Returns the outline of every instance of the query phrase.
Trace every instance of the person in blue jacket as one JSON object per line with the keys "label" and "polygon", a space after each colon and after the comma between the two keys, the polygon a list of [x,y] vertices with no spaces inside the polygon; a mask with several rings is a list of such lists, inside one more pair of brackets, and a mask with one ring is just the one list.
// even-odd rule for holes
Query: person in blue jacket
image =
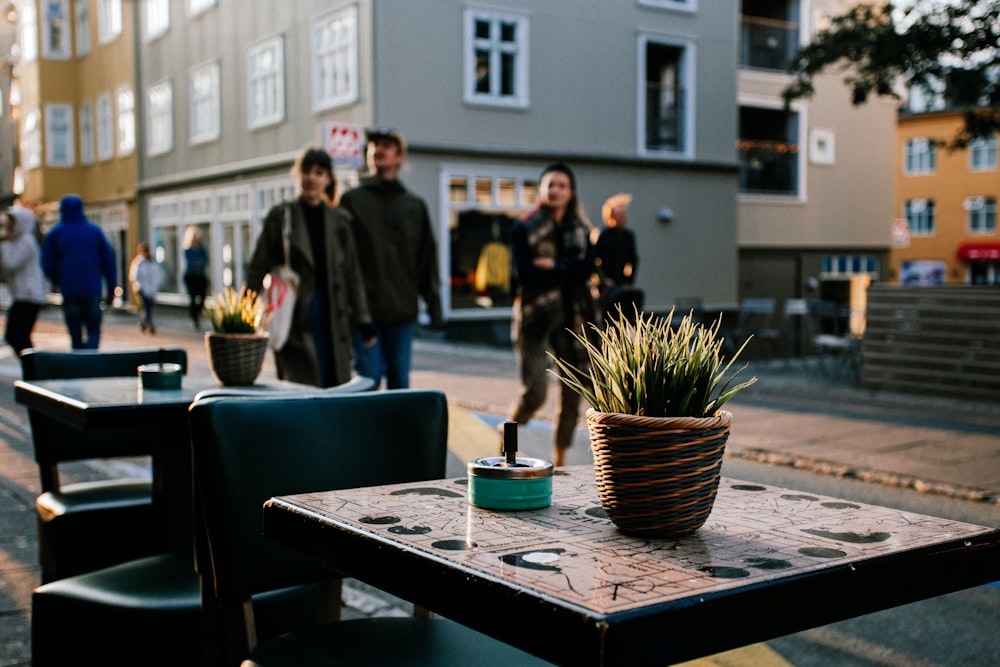
{"label": "person in blue jacket", "polygon": [[73,349],[97,349],[99,345],[102,319],[102,296],[109,305],[114,297],[117,281],[114,251],[102,229],[88,220],[84,215],[83,202],[79,195],[69,194],[60,200],[60,222],[53,227],[44,238],[41,255],[42,268],[45,275],[61,293],[63,317],[69,333]]}

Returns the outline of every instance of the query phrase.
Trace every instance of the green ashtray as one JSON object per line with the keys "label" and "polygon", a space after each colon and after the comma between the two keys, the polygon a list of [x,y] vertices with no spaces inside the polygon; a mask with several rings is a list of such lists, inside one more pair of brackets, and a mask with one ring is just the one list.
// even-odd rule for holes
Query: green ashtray
{"label": "green ashtray", "polygon": [[529,510],[547,507],[551,504],[553,463],[534,458],[516,458],[511,465],[505,456],[479,458],[468,463],[469,489],[469,500],[472,505],[485,509],[504,510]]}
{"label": "green ashtray", "polygon": [[140,365],[137,370],[142,383],[142,387],[148,389],[180,389],[183,375],[183,369],[181,365],[176,363],[152,363],[148,364]]}

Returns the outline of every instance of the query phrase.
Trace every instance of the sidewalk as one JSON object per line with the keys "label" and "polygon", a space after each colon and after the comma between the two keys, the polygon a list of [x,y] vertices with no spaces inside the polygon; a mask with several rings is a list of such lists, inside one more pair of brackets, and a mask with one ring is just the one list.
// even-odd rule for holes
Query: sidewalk
{"label": "sidewalk", "polygon": [[[726,455],[933,493],[1000,506],[1000,403],[972,403],[935,397],[875,393],[856,386],[827,382],[808,360],[801,362],[755,362],[744,373],[758,376],[758,382],[727,405],[735,417]],[[5,345],[0,352],[0,372],[4,377],[0,403],[0,647],[0,666],[27,665],[31,590],[37,583],[33,500],[38,491],[37,469],[32,458],[30,431],[23,408],[13,402],[12,381],[20,376],[19,366]],[[512,350],[448,342],[438,337],[419,337],[415,344],[412,386],[444,390],[451,404],[448,475],[462,476],[468,459],[497,454],[497,428],[518,388],[516,360]],[[160,306],[156,312],[158,333],[152,337],[140,335],[135,314],[113,311],[106,316],[102,349],[179,345],[188,350],[191,374],[209,374],[202,333],[195,331],[181,310]],[[409,605],[353,581],[345,587],[346,616],[408,614]],[[536,421],[518,429],[521,455],[551,459],[552,419],[557,391],[554,379],[549,399]],[[69,346],[57,307],[45,308],[35,331],[36,347],[67,350]],[[582,421],[568,459],[569,465],[591,462],[586,430]],[[97,471],[77,464],[70,473],[84,477]],[[274,377],[273,361],[268,357],[261,377]]]}

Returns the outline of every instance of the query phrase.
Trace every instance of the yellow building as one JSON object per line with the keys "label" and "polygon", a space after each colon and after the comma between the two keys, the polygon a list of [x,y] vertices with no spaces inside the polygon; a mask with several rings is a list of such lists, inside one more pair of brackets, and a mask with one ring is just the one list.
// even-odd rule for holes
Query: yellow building
{"label": "yellow building", "polygon": [[901,115],[898,121],[896,169],[896,210],[898,218],[894,236],[894,246],[890,253],[890,282],[907,284],[1000,284],[1000,241],[996,221],[997,200],[1000,194],[996,136],[974,142],[969,148],[951,151],[933,141],[953,138],[963,121],[961,111],[935,111],[925,113]]}
{"label": "yellow building", "polygon": [[137,127],[136,122],[134,16],[136,3],[120,0],[21,0],[16,3],[20,55],[15,71],[20,91],[19,148],[23,186],[21,202],[38,210],[45,228],[58,221],[58,202],[66,193],[74,193],[83,197],[87,217],[104,229],[116,251],[120,283],[136,242]]}

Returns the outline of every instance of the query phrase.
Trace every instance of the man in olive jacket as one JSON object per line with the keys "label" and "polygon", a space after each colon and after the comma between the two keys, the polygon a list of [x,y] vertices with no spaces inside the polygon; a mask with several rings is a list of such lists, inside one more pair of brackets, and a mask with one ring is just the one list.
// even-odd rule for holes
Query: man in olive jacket
{"label": "man in olive jacket", "polygon": [[365,283],[368,303],[379,341],[373,346],[364,346],[362,332],[355,326],[352,333],[355,366],[358,373],[380,383],[383,376],[389,389],[409,387],[412,341],[419,310],[419,300],[423,299],[429,315],[431,328],[443,327],[441,308],[436,241],[425,202],[407,190],[396,177],[405,159],[406,145],[400,132],[389,129],[374,129],[367,132],[367,165],[372,177],[362,179],[361,184],[343,195],[339,205],[351,214],[353,231]]}

